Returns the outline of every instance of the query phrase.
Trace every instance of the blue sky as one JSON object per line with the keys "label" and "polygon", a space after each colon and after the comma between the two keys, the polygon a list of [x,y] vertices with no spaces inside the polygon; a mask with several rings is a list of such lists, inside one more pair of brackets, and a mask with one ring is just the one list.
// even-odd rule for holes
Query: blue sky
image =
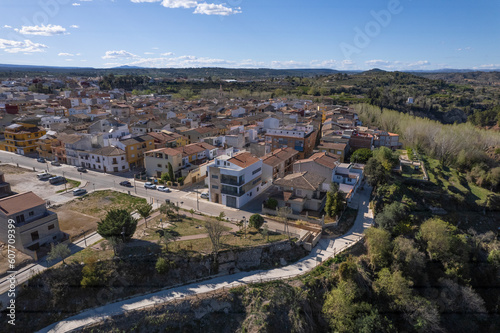
{"label": "blue sky", "polygon": [[129,65],[148,67],[234,67],[368,69],[377,67],[388,70],[419,70],[445,68],[500,69],[500,2],[496,0],[465,1],[421,0],[355,0],[349,1],[327,0],[124,0],[1,0],[0,5],[0,63],[60,66],[95,67],[101,68]]}

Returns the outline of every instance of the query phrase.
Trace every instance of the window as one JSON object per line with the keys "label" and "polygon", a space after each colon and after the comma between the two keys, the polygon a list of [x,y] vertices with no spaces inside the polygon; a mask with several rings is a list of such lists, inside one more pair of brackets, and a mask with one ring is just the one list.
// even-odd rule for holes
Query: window
{"label": "window", "polygon": [[217,189],[215,190],[219,189],[219,186],[215,185],[212,185],[212,189]]}
{"label": "window", "polygon": [[29,216],[34,216],[34,211],[30,211],[32,212],[29,212]]}
{"label": "window", "polygon": [[123,155],[121,158],[122,162],[124,159]]}
{"label": "window", "polygon": [[32,232],[31,235],[32,241],[38,240],[39,239],[39,235],[38,231],[34,231],[36,232]]}
{"label": "window", "polygon": [[258,178],[252,182],[252,185],[254,185],[258,183],[259,182],[261,182],[261,177]]}
{"label": "window", "polygon": [[55,228],[54,224],[48,226],[48,230],[51,230]]}
{"label": "window", "polygon": [[135,156],[135,154],[132,154],[131,157],[134,158]]}
{"label": "window", "polygon": [[157,167],[162,168],[162,164],[157,164]]}
{"label": "window", "polygon": [[261,169],[259,166],[259,168],[253,171],[252,174],[253,175],[254,175],[262,170]]}
{"label": "window", "polygon": [[16,221],[17,223],[21,223],[25,221],[24,214],[20,214],[22,215],[16,216]]}
{"label": "window", "polygon": [[122,170],[125,169],[125,166],[122,166]]}
{"label": "window", "polygon": [[134,150],[134,149],[133,145],[130,149],[130,150]]}
{"label": "window", "polygon": [[212,175],[212,178],[215,179],[219,179],[218,175]]}

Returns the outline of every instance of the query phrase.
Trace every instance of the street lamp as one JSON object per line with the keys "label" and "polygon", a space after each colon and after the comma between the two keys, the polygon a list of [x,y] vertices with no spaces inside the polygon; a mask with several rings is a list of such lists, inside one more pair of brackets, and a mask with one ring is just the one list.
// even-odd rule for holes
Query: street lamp
{"label": "street lamp", "polygon": [[82,228],[82,230],[84,237],[85,247],[87,247],[86,236],[86,230],[85,232]]}

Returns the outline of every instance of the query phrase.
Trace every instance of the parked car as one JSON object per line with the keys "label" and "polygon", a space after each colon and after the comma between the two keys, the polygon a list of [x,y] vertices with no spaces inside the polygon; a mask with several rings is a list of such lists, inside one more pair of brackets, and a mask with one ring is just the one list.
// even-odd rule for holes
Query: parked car
{"label": "parked car", "polygon": [[128,187],[132,187],[132,184],[128,181],[123,181],[119,183],[119,185]]}
{"label": "parked car", "polygon": [[73,196],[77,196],[82,195],[87,193],[87,190],[82,188],[78,188],[73,190]]}
{"label": "parked car", "polygon": [[156,189],[156,185],[150,182],[146,182],[144,185],[145,188],[148,189]]}
{"label": "parked car", "polygon": [[202,198],[209,199],[209,194],[208,192],[204,192],[202,193],[201,193],[200,197]]}
{"label": "parked car", "polygon": [[40,158],[37,158],[37,162],[44,163],[47,161],[42,157],[38,157]]}
{"label": "parked car", "polygon": [[61,166],[61,164],[57,161],[53,161],[52,160],[51,165],[56,166]]}
{"label": "parked car", "polygon": [[49,178],[49,182],[52,184],[54,184],[66,181],[66,179],[64,177],[60,176],[57,176]]}
{"label": "parked car", "polygon": [[77,171],[80,172],[87,172],[87,169],[83,167],[77,167]]}
{"label": "parked car", "polygon": [[170,189],[164,186],[157,186],[157,190],[159,191],[166,192],[166,193],[171,192]]}
{"label": "parked car", "polygon": [[45,180],[50,178],[53,177],[50,173],[48,173],[44,172],[46,173],[37,174],[37,178],[40,180]]}

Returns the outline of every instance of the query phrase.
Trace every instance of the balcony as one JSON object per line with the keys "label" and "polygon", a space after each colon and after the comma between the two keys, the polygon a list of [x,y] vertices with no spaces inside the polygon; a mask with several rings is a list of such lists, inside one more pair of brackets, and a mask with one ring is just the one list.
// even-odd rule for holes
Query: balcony
{"label": "balcony", "polygon": [[240,186],[244,184],[245,184],[244,179],[244,177],[240,176],[238,181],[238,177],[233,176],[221,175],[221,183],[224,184],[236,186]]}
{"label": "balcony", "polygon": [[238,193],[238,188],[236,187],[229,186],[223,185],[221,191],[222,194],[225,194],[238,197],[241,197],[245,192],[243,188],[240,188],[240,193]]}

